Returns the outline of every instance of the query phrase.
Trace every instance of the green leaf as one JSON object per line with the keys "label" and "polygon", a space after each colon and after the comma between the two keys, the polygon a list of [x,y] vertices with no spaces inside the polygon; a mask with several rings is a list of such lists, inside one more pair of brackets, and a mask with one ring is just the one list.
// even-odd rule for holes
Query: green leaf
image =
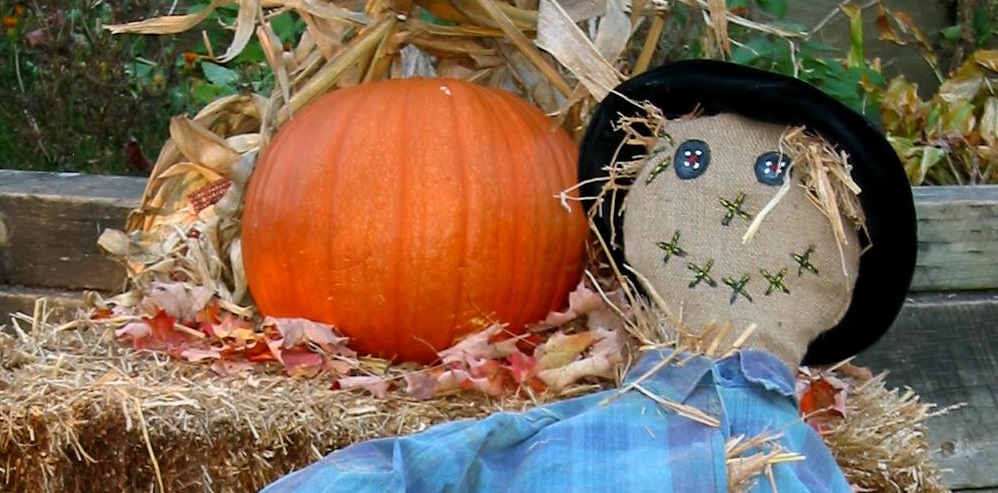
{"label": "green leaf", "polygon": [[298,21],[297,17],[293,16],[289,11],[270,19],[271,27],[280,40],[285,43],[293,43],[300,35],[304,27],[303,23]]}
{"label": "green leaf", "polygon": [[765,38],[757,38],[738,47],[733,51],[731,59],[732,62],[744,65],[750,65],[759,58],[768,58],[772,56],[773,52],[773,41]]}
{"label": "green leaf", "polygon": [[236,83],[239,79],[238,74],[234,71],[217,64],[206,61],[201,62],[202,71],[207,80],[213,85],[224,88],[234,88]]}
{"label": "green leaf", "polygon": [[783,18],[786,16],[788,8],[786,0],[756,0],[757,5],[765,12],[777,18]]}
{"label": "green leaf", "polygon": [[234,89],[227,90],[226,88],[202,81],[197,81],[192,88],[192,95],[197,105],[198,106],[202,106],[214,100],[223,95],[233,93]]}
{"label": "green leaf", "polygon": [[943,40],[950,42],[958,42],[962,35],[962,25],[952,25],[954,26],[947,27],[940,30],[940,35]]}
{"label": "green leaf", "polygon": [[930,146],[924,146],[920,148],[916,148],[916,152],[920,151],[921,157],[917,162],[917,167],[910,167],[907,169],[909,177],[914,184],[921,184],[925,179],[930,170],[933,168],[945,158],[947,152],[942,149]]}
{"label": "green leaf", "polygon": [[266,60],[266,56],[258,40],[252,39],[238,55],[227,63],[228,65],[233,66],[242,67],[248,64],[263,64]]}
{"label": "green leaf", "polygon": [[863,31],[862,12],[861,8],[855,4],[848,4],[841,7],[842,12],[849,18],[850,32],[850,47],[847,58],[847,62],[850,67],[862,66],[865,64]]}
{"label": "green leaf", "polygon": [[742,8],[746,8],[748,4],[748,0],[729,0],[726,5],[729,10],[733,10]]}

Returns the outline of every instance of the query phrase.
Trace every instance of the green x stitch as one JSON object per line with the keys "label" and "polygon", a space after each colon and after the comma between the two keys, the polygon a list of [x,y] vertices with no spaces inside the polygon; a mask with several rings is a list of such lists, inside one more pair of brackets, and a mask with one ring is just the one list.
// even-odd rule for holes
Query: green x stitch
{"label": "green x stitch", "polygon": [[692,262],[688,263],[688,269],[694,272],[694,279],[688,285],[689,288],[695,288],[700,282],[704,282],[711,287],[716,287],[717,285],[716,281],[709,275],[714,263],[714,259],[709,259],[703,267],[698,266]]}
{"label": "green x stitch", "polygon": [[657,242],[656,245],[664,251],[663,263],[667,263],[672,256],[674,255],[678,257],[686,257],[687,252],[680,247],[678,243],[680,238],[680,231],[676,230],[670,242]]}
{"label": "green x stitch", "polygon": [[647,178],[645,184],[648,185],[661,173],[667,169],[670,166],[672,158],[666,154],[660,162],[653,167],[649,174]]}
{"label": "green x stitch", "polygon": [[738,296],[743,296],[751,303],[754,301],[744,288],[751,278],[748,274],[744,274],[737,280],[729,276],[722,279],[723,283],[732,288],[732,292],[729,304],[733,304],[737,300]]}
{"label": "green x stitch", "polygon": [[775,290],[779,290],[786,294],[790,294],[788,287],[784,284],[784,279],[787,273],[787,268],[783,268],[775,275],[769,273],[766,269],[760,269],[762,274],[769,284],[764,295],[768,296],[772,294]]}
{"label": "green x stitch", "polygon": [[798,264],[798,276],[801,276],[804,270],[807,270],[819,276],[818,268],[811,262],[811,256],[815,250],[815,246],[811,246],[802,254],[792,254],[792,256]]}
{"label": "green x stitch", "polygon": [[751,220],[752,216],[743,210],[742,206],[747,194],[743,192],[739,192],[734,201],[729,201],[723,198],[719,198],[722,205],[726,210],[725,215],[721,222],[725,227],[729,225],[731,221],[736,215],[746,220]]}

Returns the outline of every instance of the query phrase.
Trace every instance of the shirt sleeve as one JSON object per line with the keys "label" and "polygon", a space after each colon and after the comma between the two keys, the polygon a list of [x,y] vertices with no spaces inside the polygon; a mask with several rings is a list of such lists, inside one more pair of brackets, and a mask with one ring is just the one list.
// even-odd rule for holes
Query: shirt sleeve
{"label": "shirt sleeve", "polygon": [[[497,413],[486,418],[445,423],[414,435],[363,442],[329,454],[314,464],[286,476],[264,489],[264,493],[389,492],[597,492],[720,493],[728,491],[725,442],[734,435],[762,432],[781,432],[782,447],[806,455],[805,463],[775,466],[774,475],[780,492],[850,492],[838,468],[818,436],[797,417],[795,402],[782,391],[793,384],[782,380],[786,372],[755,371],[756,375],[747,379],[737,364],[720,371],[711,359],[688,359],[679,367],[667,367],[641,383],[655,396],[692,406],[717,419],[717,427],[673,413],[640,392],[630,391],[604,402],[615,390],[546,405],[521,413]],[[655,367],[662,354],[645,354],[626,381],[630,382]],[[763,478],[752,491],[770,491],[769,481]]]}

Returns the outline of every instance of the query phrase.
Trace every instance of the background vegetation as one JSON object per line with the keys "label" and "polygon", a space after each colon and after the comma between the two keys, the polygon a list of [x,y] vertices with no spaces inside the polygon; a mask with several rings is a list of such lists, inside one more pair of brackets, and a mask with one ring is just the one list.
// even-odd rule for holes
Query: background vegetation
{"label": "background vegetation", "polygon": [[[169,117],[183,113],[192,114],[215,97],[240,91],[270,92],[273,82],[260,47],[253,44],[224,66],[213,62],[215,51],[228,45],[236,8],[220,8],[203,23],[203,30],[175,36],[112,36],[101,26],[166,14],[197,11],[208,1],[132,0],[0,0],[0,166],[20,169],[145,174],[167,135]],[[730,56],[733,61],[801,77],[883,125],[906,164],[913,183],[978,183],[998,181],[998,154],[991,136],[998,136],[997,55],[982,49],[998,45],[998,0],[959,0],[952,3],[952,25],[937,32],[921,32],[915,20],[901,12],[892,12],[875,2],[848,3],[839,14],[847,18],[851,45],[835,47],[809,39],[792,41],[773,34],[734,28],[731,37],[738,41]],[[873,18],[880,39],[896,45],[898,50],[919,50],[942,86],[930,97],[922,99],[913,84],[902,77],[887,80],[877,62],[867,58],[862,22]],[[718,46],[705,46],[699,14],[674,1],[654,63],[680,58],[721,56]],[[789,0],[727,0],[728,8],[753,18],[799,30],[808,30],[786,21]],[[304,26],[289,13],[271,19],[281,41],[292,45]]]}

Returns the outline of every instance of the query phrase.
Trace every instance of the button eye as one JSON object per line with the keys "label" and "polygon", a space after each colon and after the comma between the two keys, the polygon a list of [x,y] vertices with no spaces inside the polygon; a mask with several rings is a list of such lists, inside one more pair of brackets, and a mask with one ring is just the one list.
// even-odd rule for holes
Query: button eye
{"label": "button eye", "polygon": [[775,186],[781,186],[784,182],[791,162],[790,158],[778,152],[768,152],[758,157],[754,166],[755,174],[759,182],[766,185]]}
{"label": "button eye", "polygon": [[709,165],[710,161],[710,150],[708,145],[704,142],[700,140],[688,140],[681,143],[677,148],[674,159],[676,175],[681,179],[686,180],[695,178],[703,174]]}

